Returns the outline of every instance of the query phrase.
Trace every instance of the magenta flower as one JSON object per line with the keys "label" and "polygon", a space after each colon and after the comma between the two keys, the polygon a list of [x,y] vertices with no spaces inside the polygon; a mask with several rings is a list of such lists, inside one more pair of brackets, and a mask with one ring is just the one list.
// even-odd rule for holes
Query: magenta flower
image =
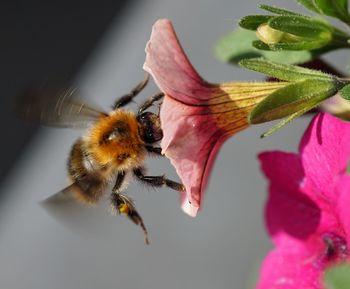
{"label": "magenta flower", "polygon": [[161,145],[163,153],[169,158],[186,188],[186,192],[181,193],[182,209],[191,216],[195,216],[202,203],[203,195],[214,160],[219,149],[225,140],[248,126],[247,116],[254,106],[272,92],[286,85],[284,82],[244,83],[233,83],[211,84],[202,79],[192,66],[186,56],[178,41],[174,30],[170,21],[166,19],[161,19],[154,24],[150,40],[146,48],[146,60],[143,68],[152,75],[157,85],[166,94],[160,112],[161,123],[164,135]]}
{"label": "magenta flower", "polygon": [[266,258],[263,263],[258,289],[317,289],[324,288],[321,279],[326,268],[332,264],[349,260],[350,228],[350,212],[348,208],[350,201],[350,176],[345,172],[350,158],[350,124],[328,114],[321,113],[314,118],[304,135],[300,144],[299,154],[280,152],[266,152],[259,155],[265,176],[270,180],[269,195],[266,207],[266,225],[276,247]]}

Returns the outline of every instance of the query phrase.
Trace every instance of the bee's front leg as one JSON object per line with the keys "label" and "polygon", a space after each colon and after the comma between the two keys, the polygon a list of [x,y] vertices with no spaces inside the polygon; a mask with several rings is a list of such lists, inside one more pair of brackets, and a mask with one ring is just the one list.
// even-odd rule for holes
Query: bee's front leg
{"label": "bee's front leg", "polygon": [[133,99],[135,97],[142,91],[147,84],[150,78],[148,73],[146,73],[146,75],[144,79],[134,88],[127,94],[121,97],[116,101],[112,107],[113,109],[114,110],[124,106],[130,103]]}
{"label": "bee's front leg", "polygon": [[164,93],[162,92],[160,92],[148,98],[140,107],[138,111],[138,115],[140,115],[146,110],[154,104],[154,102],[158,101],[164,97]]}
{"label": "bee's front leg", "polygon": [[159,147],[155,147],[148,145],[145,146],[145,147],[148,152],[161,156],[165,156],[162,153],[162,149]]}

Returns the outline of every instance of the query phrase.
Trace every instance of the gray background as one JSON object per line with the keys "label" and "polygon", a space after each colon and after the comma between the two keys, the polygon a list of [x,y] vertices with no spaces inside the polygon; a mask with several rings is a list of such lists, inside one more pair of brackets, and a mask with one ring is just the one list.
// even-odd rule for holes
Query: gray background
{"label": "gray background", "polygon": [[[267,139],[261,140],[258,136],[272,124],[254,127],[228,140],[219,153],[208,187],[203,209],[194,220],[181,211],[177,194],[167,189],[153,190],[134,183],[129,186],[128,192],[135,200],[149,230],[151,246],[144,245],[141,230],[124,218],[109,216],[106,201],[94,209],[72,206],[54,212],[56,217],[44,210],[38,203],[66,185],[65,163],[71,145],[82,132],[67,130],[43,129],[32,137],[23,150],[15,150],[16,161],[7,161],[8,174],[3,176],[1,187],[2,197],[0,207],[0,289],[41,288],[120,288],[124,289],[155,288],[253,288],[254,279],[262,259],[271,246],[264,229],[263,218],[263,207],[266,196],[266,183],[260,172],[256,156],[259,151],[277,149],[295,151],[301,135],[308,122],[308,118],[302,118]],[[213,57],[213,47],[217,40],[235,27],[240,17],[258,12],[257,1],[209,0],[164,0],[138,1],[134,0],[123,8],[106,2],[103,10],[90,5],[90,14],[77,6],[72,15],[75,25],[87,25],[84,34],[95,33],[93,37],[86,43],[83,57],[77,51],[74,55],[81,57],[64,62],[75,67],[66,73],[81,89],[86,96],[107,109],[117,96],[129,91],[143,76],[144,46],[149,37],[152,24],[157,18],[170,18],[191,61],[203,77],[212,82],[261,79],[259,75],[221,63]],[[25,144],[35,127],[19,124],[14,128],[8,127],[9,123],[4,122],[13,137],[4,138],[8,147],[2,150],[4,160],[12,152],[11,147],[19,147],[15,135],[29,135],[21,144]],[[164,173],[176,179],[175,171],[166,160],[154,159],[148,161],[149,172]],[[71,34],[71,40],[65,38],[62,47],[68,48],[59,55],[67,55],[68,59],[84,36],[79,32]],[[50,63],[51,58],[38,59],[36,64],[20,61],[21,51],[12,63],[30,71],[29,65],[41,65]],[[51,63],[50,74],[44,69],[37,76],[54,76],[55,64],[61,73],[68,70],[57,58],[55,63]],[[299,7],[291,1],[265,1],[269,4],[276,3],[283,7]],[[152,83],[139,100],[157,90]],[[21,47],[30,46],[33,39],[29,38]],[[13,73],[10,79],[18,79],[19,73]],[[28,82],[34,77],[28,76],[21,84]],[[71,6],[62,7],[62,11],[70,11]],[[93,30],[95,21],[101,28]],[[339,62],[345,59],[337,57],[332,60]],[[27,12],[21,5],[21,10],[25,16]],[[69,26],[64,33],[69,34]]]}

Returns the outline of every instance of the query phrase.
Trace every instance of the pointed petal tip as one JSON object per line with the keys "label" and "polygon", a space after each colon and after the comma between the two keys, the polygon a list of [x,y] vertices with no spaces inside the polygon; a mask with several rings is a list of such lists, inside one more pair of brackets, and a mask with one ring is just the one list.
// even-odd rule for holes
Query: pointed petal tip
{"label": "pointed petal tip", "polygon": [[208,93],[211,93],[211,85],[206,82],[201,78],[188,59],[178,39],[171,21],[167,19],[161,19],[156,21],[153,26],[150,38],[145,48],[146,54],[146,58],[143,67],[144,70],[151,74],[155,82],[161,91],[175,99],[188,103],[198,103],[202,99],[194,92],[201,91],[205,94],[202,96],[206,99]]}
{"label": "pointed petal tip", "polygon": [[162,29],[166,29],[166,30],[170,29],[171,31],[172,27],[172,24],[170,20],[165,18],[163,19],[159,19],[153,24],[150,38],[147,42],[145,47],[146,59],[146,60],[143,65],[143,69],[151,74],[152,74],[152,71],[149,65],[148,64],[147,57],[151,50],[151,43],[153,38],[154,40],[157,30]]}
{"label": "pointed petal tip", "polygon": [[155,44],[161,44],[161,38],[165,37],[163,36],[164,32],[166,36],[170,35],[170,37],[173,32],[174,34],[173,29],[172,23],[169,19],[163,18],[165,19],[159,19],[153,24],[151,33],[150,38],[147,42],[145,47],[146,59],[142,68],[150,73],[152,73],[151,72],[147,70],[151,70],[149,65],[148,64],[149,60],[148,62],[149,55],[152,51],[152,42],[155,42]]}
{"label": "pointed petal tip", "polygon": [[186,195],[186,192],[182,192],[181,201],[181,207],[184,212],[191,217],[196,217],[199,210],[199,207],[193,205],[188,199]]}

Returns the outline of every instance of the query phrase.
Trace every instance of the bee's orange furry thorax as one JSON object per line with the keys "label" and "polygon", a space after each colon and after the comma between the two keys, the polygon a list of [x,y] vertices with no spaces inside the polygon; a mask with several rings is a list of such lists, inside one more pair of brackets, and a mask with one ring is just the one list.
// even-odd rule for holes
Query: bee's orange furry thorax
{"label": "bee's orange furry thorax", "polygon": [[[141,138],[139,131],[140,131],[140,126],[134,113],[126,110],[118,109],[120,110],[113,111],[106,117],[101,118],[88,132],[84,139],[86,147],[87,153],[91,155],[98,164],[102,166],[109,164],[113,164],[120,167],[120,169],[129,168],[143,161],[145,157],[144,146],[144,142]],[[106,139],[110,133],[118,129],[121,131],[116,138],[110,141]]]}

